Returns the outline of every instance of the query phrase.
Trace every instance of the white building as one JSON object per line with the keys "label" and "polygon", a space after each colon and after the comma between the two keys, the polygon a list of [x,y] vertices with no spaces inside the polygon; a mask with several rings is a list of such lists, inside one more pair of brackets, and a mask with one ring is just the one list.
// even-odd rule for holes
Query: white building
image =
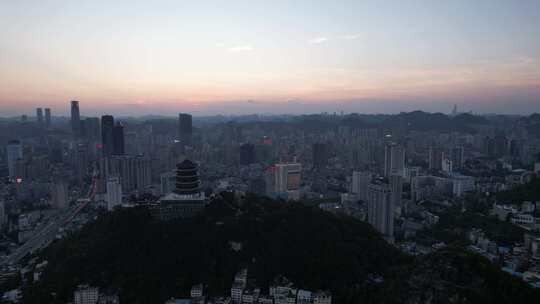
{"label": "white building", "polygon": [[444,158],[442,161],[442,171],[449,174],[453,172],[453,162],[448,158]]}
{"label": "white building", "polygon": [[371,181],[372,177],[370,173],[369,172],[353,171],[351,187],[351,191],[353,194],[357,194],[359,195],[361,200],[366,201],[367,199],[368,185]]}
{"label": "white building", "polygon": [[458,198],[461,197],[467,192],[475,190],[475,181],[473,177],[469,176],[459,175],[455,174],[452,176],[453,192],[453,196]]}
{"label": "white building", "polygon": [[242,283],[236,282],[232,284],[231,289],[231,298],[233,303],[241,303],[243,293],[244,289],[244,285]]}
{"label": "white building", "polygon": [[322,291],[319,291],[315,293],[313,297],[313,303],[316,304],[331,304],[332,302],[332,297],[330,293]]}
{"label": "white building", "polygon": [[203,284],[196,284],[198,285],[193,285],[190,292],[190,297],[193,298],[198,298],[203,296],[203,288],[204,290]]}
{"label": "white building", "polygon": [[74,293],[74,303],[77,304],[94,304],[98,303],[99,297],[99,289],[96,287],[91,287],[88,285],[79,285],[77,289]]}
{"label": "white building", "polygon": [[304,304],[311,303],[312,297],[312,292],[310,291],[299,289],[297,293],[297,304]]}
{"label": "white building", "polygon": [[511,219],[511,221],[513,224],[522,225],[530,225],[534,224],[535,220],[533,216],[530,214],[514,214]]}
{"label": "white building", "polygon": [[122,185],[118,177],[110,177],[107,181],[106,188],[106,192],[105,199],[107,203],[107,210],[112,211],[115,206],[121,205],[122,201]]}

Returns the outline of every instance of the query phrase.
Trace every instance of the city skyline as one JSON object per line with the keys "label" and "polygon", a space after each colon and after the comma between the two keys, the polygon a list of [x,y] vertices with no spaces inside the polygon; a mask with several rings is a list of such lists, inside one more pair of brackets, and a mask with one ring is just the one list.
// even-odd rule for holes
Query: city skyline
{"label": "city skyline", "polygon": [[436,112],[449,112],[455,103],[463,112],[525,114],[540,111],[540,39],[540,3],[536,1],[454,1],[450,3],[435,3],[431,1],[391,2],[372,4],[356,1],[329,2],[325,1],[240,1],[189,3],[162,1],[155,3],[117,1],[113,4],[102,1],[67,3],[60,1],[30,1],[22,3],[4,3],[0,5],[0,23],[5,30],[0,35],[0,82],[0,116],[9,116],[34,113],[36,107],[50,108],[55,115],[67,116],[69,109],[66,105],[71,99],[80,100],[84,105],[83,115],[93,116],[106,113],[134,116],[186,112],[196,115],[270,113],[274,114],[336,112],[394,113],[419,109]]}

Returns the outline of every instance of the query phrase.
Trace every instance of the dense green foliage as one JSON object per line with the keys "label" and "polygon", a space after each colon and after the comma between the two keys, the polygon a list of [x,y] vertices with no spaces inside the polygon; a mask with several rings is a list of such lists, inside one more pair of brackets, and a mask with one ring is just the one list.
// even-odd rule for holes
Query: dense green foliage
{"label": "dense green foliage", "polygon": [[521,280],[514,278],[503,272],[487,260],[480,256],[456,247],[448,247],[432,254],[420,257],[407,271],[407,280],[398,285],[398,290],[387,290],[393,294],[407,294],[406,303],[499,303],[536,303],[540,292],[524,284]]}
{"label": "dense green foliage", "polygon": [[[267,287],[270,281],[278,275],[285,275],[299,287],[312,290],[328,289],[333,292],[335,303],[406,303],[413,299],[424,299],[428,292],[435,294],[440,303],[447,303],[451,295],[457,294],[460,298],[486,300],[494,298],[501,292],[501,300],[515,295],[516,291],[525,296],[535,292],[520,282],[514,283],[509,276],[494,268],[488,267],[483,259],[456,249],[468,261],[465,265],[475,264],[463,270],[457,269],[458,277],[444,277],[430,285],[429,281],[421,281],[422,273],[438,268],[436,255],[431,258],[415,260],[401,253],[381,239],[369,225],[351,218],[339,217],[302,204],[287,204],[253,196],[238,200],[227,194],[216,200],[199,216],[192,219],[167,222],[154,222],[144,208],[121,209],[100,218],[83,229],[80,233],[51,245],[42,255],[49,263],[42,280],[24,288],[25,303],[67,303],[76,285],[82,283],[119,290],[122,303],[162,303],[171,296],[186,297],[192,284],[207,283],[211,295],[228,294],[235,272],[243,266],[249,266],[250,273],[260,287]],[[476,283],[475,291],[444,287],[462,284],[462,271]],[[515,289],[497,289],[498,285],[517,284]],[[242,250],[233,250],[230,242],[242,243]],[[385,278],[383,283],[372,278]],[[447,256],[455,255],[452,250]]]}
{"label": "dense green foliage", "polygon": [[510,223],[501,221],[494,217],[486,215],[481,213],[468,211],[463,213],[459,207],[453,207],[448,209],[440,214],[440,221],[434,226],[419,233],[418,237],[442,241],[446,243],[465,243],[466,233],[474,228],[482,229],[486,234],[487,237],[495,241],[500,245],[510,245],[523,240],[524,229]]}
{"label": "dense green foliage", "polygon": [[532,181],[526,184],[518,186],[511,190],[499,192],[496,195],[497,200],[501,202],[520,203],[524,201],[530,201],[534,202],[536,201],[540,201],[540,178],[533,178]]}

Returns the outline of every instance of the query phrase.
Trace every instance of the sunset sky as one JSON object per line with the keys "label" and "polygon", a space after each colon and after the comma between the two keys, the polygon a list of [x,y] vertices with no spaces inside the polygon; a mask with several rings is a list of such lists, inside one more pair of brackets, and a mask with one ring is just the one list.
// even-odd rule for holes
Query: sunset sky
{"label": "sunset sky", "polygon": [[191,112],[196,115],[262,113],[309,113],[327,111],[395,112],[418,109],[449,112],[454,102],[462,109],[478,112],[527,113],[540,110],[540,0],[401,1],[321,0],[169,1],[100,1],[16,1],[0,0],[0,115],[34,114],[34,107],[51,107],[57,115],[68,115],[70,99],[80,100],[82,115],[109,113],[121,115],[174,114],[179,111]]}

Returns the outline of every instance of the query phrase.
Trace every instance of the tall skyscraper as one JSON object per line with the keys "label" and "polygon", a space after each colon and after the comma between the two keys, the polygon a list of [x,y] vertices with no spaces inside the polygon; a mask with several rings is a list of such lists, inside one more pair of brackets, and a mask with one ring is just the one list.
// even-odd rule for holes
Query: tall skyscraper
{"label": "tall skyscraper", "polygon": [[114,154],[114,117],[110,115],[105,115],[101,117],[102,150],[102,154],[105,158]]}
{"label": "tall skyscraper", "polygon": [[86,137],[89,141],[98,142],[100,139],[100,121],[98,117],[89,117],[85,119],[84,128],[85,128],[84,133]]}
{"label": "tall skyscraper", "polygon": [[68,207],[68,186],[64,179],[58,178],[54,180],[54,181],[51,185],[51,204],[54,208],[63,209]]}
{"label": "tall skyscraper", "polygon": [[353,171],[351,188],[351,192],[354,194],[358,194],[359,195],[361,200],[363,201],[367,201],[368,195],[368,186],[372,179],[372,175],[369,172]]}
{"label": "tall skyscraper", "polygon": [[507,155],[509,151],[508,147],[509,149],[508,141],[507,137],[501,134],[494,137],[494,153],[496,157],[502,157]]}
{"label": "tall skyscraper", "polygon": [[452,160],[446,157],[444,157],[442,161],[442,166],[441,170],[444,172],[449,174],[453,172],[453,164]]}
{"label": "tall skyscraper", "polygon": [[78,181],[81,186],[88,172],[90,162],[88,144],[86,143],[78,143],[75,149],[74,154],[74,167],[76,176]]}
{"label": "tall skyscraper", "polygon": [[242,144],[240,147],[240,164],[243,165],[249,165],[255,163],[255,147],[253,144],[245,143],[247,144]]}
{"label": "tall skyscraper", "polygon": [[189,114],[184,113],[180,113],[179,116],[179,139],[184,145],[191,146],[192,144],[192,116]]}
{"label": "tall skyscraper", "polygon": [[393,239],[394,221],[394,206],[392,198],[392,192],[388,184],[379,181],[368,184],[368,221],[373,227],[387,238]]}
{"label": "tall skyscraper", "polygon": [[402,207],[403,182],[403,178],[401,175],[397,174],[391,174],[389,178],[389,183],[391,191],[391,196],[393,207]]}
{"label": "tall skyscraper", "polygon": [[464,147],[462,146],[458,146],[451,149],[451,158],[452,164],[455,169],[462,169],[464,164]]}
{"label": "tall skyscraper", "polygon": [[442,168],[442,164],[444,153],[441,149],[431,146],[430,145],[429,152],[429,162],[428,160],[430,170],[441,170]]}
{"label": "tall skyscraper", "polygon": [[45,123],[46,127],[50,127],[51,125],[51,109],[49,108],[45,108]]}
{"label": "tall skyscraper", "polygon": [[72,131],[75,136],[80,136],[81,130],[80,118],[79,101],[74,100],[72,101],[71,102],[71,125]]}
{"label": "tall skyscraper", "polygon": [[125,153],[125,149],[124,130],[123,125],[119,122],[117,122],[114,127],[113,130],[113,151],[114,155],[124,155]]}
{"label": "tall skyscraper", "polygon": [[2,229],[6,222],[5,204],[6,203],[2,200],[0,200],[0,229],[1,227]]}
{"label": "tall skyscraper", "polygon": [[6,149],[7,161],[9,176],[11,178],[15,178],[16,176],[16,167],[17,161],[23,158],[23,148],[21,142],[17,140],[13,140],[9,141]]}
{"label": "tall skyscraper", "polygon": [[403,174],[405,166],[405,149],[401,146],[397,144],[393,143],[388,143],[390,144],[385,145],[385,153],[384,172],[384,176],[387,177],[394,173]]}
{"label": "tall skyscraper", "polygon": [[43,120],[43,109],[41,108],[37,108],[36,111],[37,123],[40,125],[42,125],[44,121]]}
{"label": "tall skyscraper", "polygon": [[112,211],[115,206],[121,205],[122,201],[122,186],[119,178],[117,177],[110,177],[107,181],[106,188],[106,192],[107,210]]}
{"label": "tall skyscraper", "polygon": [[328,162],[328,156],[327,145],[324,143],[314,143],[312,146],[312,152],[313,164],[315,168],[325,168]]}

